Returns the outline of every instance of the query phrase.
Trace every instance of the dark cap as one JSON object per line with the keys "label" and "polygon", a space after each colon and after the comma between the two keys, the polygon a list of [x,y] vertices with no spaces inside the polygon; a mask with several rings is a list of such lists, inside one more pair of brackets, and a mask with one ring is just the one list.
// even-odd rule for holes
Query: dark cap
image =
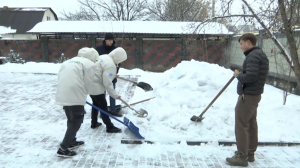
{"label": "dark cap", "polygon": [[112,33],[106,33],[105,36],[105,40],[114,40],[114,37]]}

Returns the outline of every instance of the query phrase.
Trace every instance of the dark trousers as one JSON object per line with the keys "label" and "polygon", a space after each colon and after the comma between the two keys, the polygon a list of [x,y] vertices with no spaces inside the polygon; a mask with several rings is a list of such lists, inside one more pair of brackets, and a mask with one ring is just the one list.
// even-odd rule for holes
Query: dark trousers
{"label": "dark trousers", "polygon": [[85,106],[76,105],[74,106],[64,106],[63,108],[67,117],[67,129],[63,140],[61,144],[60,145],[62,149],[67,149],[72,143],[76,141],[76,135],[83,121],[85,112],[84,107]]}
{"label": "dark trousers", "polygon": [[257,111],[258,103],[259,103],[261,99],[261,95],[242,95],[238,97],[238,101],[235,108],[235,131],[237,147],[238,152],[243,156],[252,155],[254,155],[258,145],[258,136],[257,115]]}
{"label": "dark trousers", "polygon": [[[105,98],[105,94],[102,94],[98,95],[90,95],[91,99],[92,97],[93,105],[105,111],[105,112],[109,111],[107,109],[107,102]],[[107,128],[114,126],[111,121],[109,117],[109,116],[106,115],[100,112],[101,117],[103,121]],[[96,124],[98,119],[98,110],[97,110],[93,108],[92,107],[91,124]]]}
{"label": "dark trousers", "polygon": [[[116,102],[114,98],[112,97],[110,97],[110,108],[111,112],[116,112],[116,106],[115,108],[116,104],[115,102]],[[113,83],[113,86],[115,90],[116,83]]]}

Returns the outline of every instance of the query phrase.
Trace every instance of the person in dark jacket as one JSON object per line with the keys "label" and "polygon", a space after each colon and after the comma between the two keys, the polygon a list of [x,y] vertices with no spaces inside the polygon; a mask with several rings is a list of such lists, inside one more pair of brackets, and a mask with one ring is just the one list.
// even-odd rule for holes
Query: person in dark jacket
{"label": "person in dark jacket", "polygon": [[[103,42],[103,44],[96,47],[96,51],[98,52],[99,56],[106,54],[108,54],[115,49],[116,49],[113,33],[106,33]],[[92,108],[91,120],[91,128],[93,128],[93,129],[98,127],[103,124],[98,122],[98,112],[96,109]],[[118,117],[115,106],[115,100],[114,98],[110,96],[110,110],[106,112],[109,112],[110,114],[117,115]],[[117,80],[116,78],[112,80],[113,84],[114,90],[116,85]],[[120,65],[119,63],[117,66],[117,73],[118,73]],[[97,103],[92,102],[94,103],[92,104],[96,106]]]}
{"label": "person in dark jacket", "polygon": [[237,166],[248,166],[248,161],[251,162],[255,161],[254,155],[258,145],[258,137],[257,114],[257,110],[258,104],[261,99],[261,95],[264,91],[264,87],[269,69],[269,61],[266,55],[262,50],[262,49],[256,46],[257,41],[256,36],[250,33],[248,33],[241,36],[238,41],[239,41],[241,48],[244,53],[246,57],[244,61],[243,66],[242,72],[235,70],[233,75],[238,79],[237,91],[238,95],[238,100],[235,109],[235,134],[236,138],[237,150],[234,156],[230,158],[226,158],[226,160],[230,165]]}

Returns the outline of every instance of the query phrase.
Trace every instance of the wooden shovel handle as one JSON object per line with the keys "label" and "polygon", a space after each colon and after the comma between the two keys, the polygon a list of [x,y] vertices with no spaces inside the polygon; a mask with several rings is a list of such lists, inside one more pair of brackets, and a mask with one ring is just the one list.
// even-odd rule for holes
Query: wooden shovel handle
{"label": "wooden shovel handle", "polygon": [[[138,104],[143,102],[148,101],[156,97],[152,97],[152,98],[145,99],[131,104],[129,104],[130,106]],[[124,106],[120,107],[122,108],[129,107],[126,105]]]}
{"label": "wooden shovel handle", "polygon": [[200,119],[203,115],[215,101],[223,92],[234,79],[236,77],[232,76],[231,78],[222,89],[215,97],[210,103],[199,116]]}
{"label": "wooden shovel handle", "polygon": [[139,84],[136,82],[131,80],[118,76],[117,78],[130,82],[134,83],[135,84]]}

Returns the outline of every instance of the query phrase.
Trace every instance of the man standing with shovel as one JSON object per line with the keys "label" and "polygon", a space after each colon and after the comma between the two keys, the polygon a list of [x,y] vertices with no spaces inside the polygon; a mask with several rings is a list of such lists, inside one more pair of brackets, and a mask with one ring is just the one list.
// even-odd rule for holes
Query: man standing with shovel
{"label": "man standing with shovel", "polygon": [[[96,49],[99,55],[108,54],[115,49],[116,49],[114,38],[114,35],[111,33],[106,33],[104,38],[103,43],[102,45],[96,47]],[[118,116],[120,116],[120,114],[118,114],[116,107],[116,102],[114,98],[110,96],[110,108],[108,112],[113,115]],[[117,78],[114,78],[113,83],[114,90],[115,89],[117,81]],[[93,117],[99,112],[95,112],[95,109],[93,113],[92,111],[92,117]],[[117,75],[119,70],[121,64],[118,64],[117,67]]]}
{"label": "man standing with shovel", "polygon": [[264,91],[264,87],[269,69],[269,61],[266,55],[262,50],[262,49],[256,46],[257,41],[256,36],[250,33],[248,33],[241,36],[238,41],[239,41],[241,48],[244,53],[246,57],[243,64],[243,69],[241,73],[236,69],[233,75],[238,79],[237,91],[238,95],[238,100],[235,109],[235,134],[236,138],[237,150],[234,156],[230,158],[226,158],[226,160],[230,165],[237,166],[247,166],[248,162],[254,162],[254,154],[257,148],[258,144],[258,129],[256,117],[257,117],[257,110],[258,104],[261,99],[261,95]]}
{"label": "man standing with shovel", "polygon": [[[107,91],[109,95],[115,99],[120,99],[120,97],[116,92],[114,89],[112,81],[116,76],[116,65],[126,60],[127,56],[126,52],[123,48],[119,47],[118,47],[108,54],[106,54],[99,56],[99,60],[95,65],[95,72],[92,85],[89,93],[93,101],[93,105],[107,112],[107,102],[105,96],[105,91]],[[113,125],[109,117],[109,116],[106,115],[102,113],[101,114],[102,119],[106,126],[106,131],[109,133],[117,133],[122,131],[118,128]],[[96,109],[96,116],[92,117],[92,123],[91,128],[95,128],[99,127],[97,119],[98,112]],[[94,111],[94,107],[92,110]]]}

